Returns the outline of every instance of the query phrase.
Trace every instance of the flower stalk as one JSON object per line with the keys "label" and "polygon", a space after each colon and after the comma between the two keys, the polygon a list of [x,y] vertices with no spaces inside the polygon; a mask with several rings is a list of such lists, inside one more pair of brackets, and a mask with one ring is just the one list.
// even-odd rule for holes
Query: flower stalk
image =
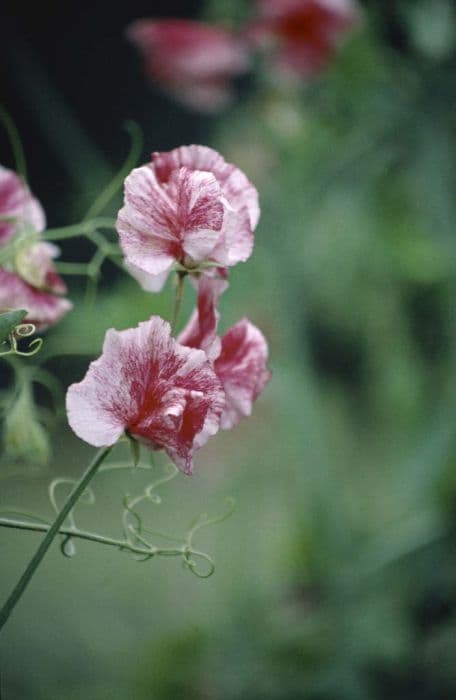
{"label": "flower stalk", "polygon": [[52,524],[47,531],[46,535],[5,603],[0,611],[0,632],[6,623],[18,602],[21,598],[35,572],[59,531],[66,518],[71,511],[107,456],[113,447],[107,447],[99,450],[74,488],[71,492]]}

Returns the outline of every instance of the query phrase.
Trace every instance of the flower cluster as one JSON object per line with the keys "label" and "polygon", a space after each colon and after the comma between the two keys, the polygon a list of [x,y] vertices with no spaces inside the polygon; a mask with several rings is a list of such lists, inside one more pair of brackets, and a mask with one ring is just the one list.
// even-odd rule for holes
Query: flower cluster
{"label": "flower cluster", "polygon": [[226,106],[232,98],[232,79],[248,71],[253,63],[253,51],[258,48],[266,55],[269,70],[279,77],[308,78],[320,72],[334,55],[341,41],[359,21],[359,13],[353,0],[256,0],[252,19],[236,33],[225,28],[188,20],[162,19],[141,19],[133,23],[127,30],[128,38],[143,55],[147,77],[190,107],[201,111],[214,112]]}
{"label": "flower cluster", "polygon": [[66,293],[66,286],[53,265],[53,260],[60,253],[57,247],[40,239],[40,233],[45,229],[45,217],[42,207],[19,176],[12,171],[0,166],[0,312],[15,308],[27,308],[26,320],[41,330],[57,322],[72,308],[72,304],[61,296]]}
{"label": "flower cluster", "polygon": [[271,377],[266,365],[268,352],[266,342],[260,331],[244,318],[221,337],[217,335],[219,298],[228,286],[228,267],[249,257],[253,246],[253,232],[259,217],[258,194],[241,170],[228,163],[214,150],[201,146],[187,146],[165,153],[153,153],[151,162],[132,171],[125,181],[125,205],[118,214],[117,226],[126,266],[146,290],[160,290],[168,274],[174,269],[182,283],[184,277],[192,277],[198,289],[197,307],[177,339],[173,338],[171,325],[156,315],[132,329],[107,332],[101,357],[92,363],[84,379],[68,389],[67,400],[68,421],[77,435],[94,446],[111,446],[124,434],[154,450],[163,449],[183,472],[192,473],[194,452],[221,428],[230,428],[251,412],[253,403]]}

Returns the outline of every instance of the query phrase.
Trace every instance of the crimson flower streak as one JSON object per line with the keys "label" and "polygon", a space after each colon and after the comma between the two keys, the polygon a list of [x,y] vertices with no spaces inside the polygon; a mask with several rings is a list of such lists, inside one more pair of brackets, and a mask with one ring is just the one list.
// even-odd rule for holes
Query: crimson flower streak
{"label": "crimson flower streak", "polygon": [[118,214],[117,229],[127,268],[147,291],[160,291],[170,271],[176,263],[189,270],[197,268],[200,264],[230,267],[249,258],[252,252],[254,240],[253,233],[259,218],[258,192],[241,170],[225,161],[219,153],[208,147],[193,145],[177,148],[169,152],[153,153],[151,162],[132,171],[125,181],[125,204]]}
{"label": "crimson flower streak", "polygon": [[154,315],[149,321],[140,323],[138,327],[122,331],[109,330],[106,335],[101,357],[91,364],[85,377],[80,383],[71,385],[67,394],[67,408],[69,424],[80,438],[95,446],[114,445],[124,432],[153,450],[163,449],[180,470],[188,474],[192,473],[194,452],[218,431],[225,400],[221,384],[203,351],[182,346],[172,337],[169,323]]}

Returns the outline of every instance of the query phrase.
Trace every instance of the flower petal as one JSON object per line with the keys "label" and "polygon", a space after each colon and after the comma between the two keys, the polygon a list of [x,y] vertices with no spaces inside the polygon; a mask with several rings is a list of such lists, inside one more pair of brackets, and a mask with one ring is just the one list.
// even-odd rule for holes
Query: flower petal
{"label": "flower petal", "polygon": [[152,275],[147,273],[130,263],[126,262],[124,264],[126,269],[136,280],[145,291],[152,292],[160,292],[165,284],[169,274],[171,267],[158,275]]}
{"label": "flower petal", "polygon": [[0,217],[11,218],[16,220],[10,222],[4,221],[0,221],[0,245],[3,245],[15,232],[19,228],[25,224],[31,225],[35,231],[40,232],[45,228],[45,217],[44,212],[39,202],[32,194],[21,178],[14,172],[0,165]]}
{"label": "flower petal", "polygon": [[186,346],[204,350],[209,360],[213,361],[220,353],[221,346],[220,340],[217,335],[217,328],[219,319],[218,304],[220,296],[228,288],[228,283],[224,280],[216,278],[203,276],[198,280],[198,305],[186,326],[178,337],[178,342]]}
{"label": "flower petal", "polygon": [[157,275],[169,270],[175,261],[182,262],[198,263],[206,258],[218,242],[223,223],[224,210],[219,186],[213,174],[181,168],[171,173],[167,183],[159,183],[155,176],[153,167],[149,165],[134,169],[125,182],[125,205],[118,214],[117,227],[122,248],[128,263],[149,274]]}
{"label": "flower petal", "polygon": [[246,70],[250,63],[249,48],[243,39],[224,29],[198,22],[183,20],[154,20],[145,19],[134,22],[128,29],[128,37],[144,55],[146,72],[149,78],[159,84],[188,106],[204,111],[216,111],[230,102],[231,93],[230,79]]}
{"label": "flower petal", "polygon": [[171,337],[169,324],[158,317],[153,317],[148,321],[140,324],[137,328],[120,331],[110,330],[106,335],[102,356],[91,364],[85,377],[81,382],[70,387],[67,396],[67,406],[69,423],[77,435],[91,444],[98,446],[114,444],[125,430],[152,449],[163,449],[184,473],[191,473],[193,453],[203,442],[198,437],[209,424],[216,432],[224,405],[224,395],[220,384],[203,351],[183,347]]}
{"label": "flower petal", "polygon": [[251,415],[253,403],[269,381],[271,374],[266,366],[268,351],[267,343],[262,333],[252,324],[247,319],[243,319],[231,328],[222,338],[221,352],[213,365],[217,375],[221,381],[226,395],[226,407],[221,420],[221,427],[225,429],[232,428],[242,417]]}
{"label": "flower petal", "polygon": [[157,179],[163,182],[167,181],[174,170],[183,166],[193,170],[200,170],[213,173],[220,185],[224,196],[230,205],[235,211],[239,211],[245,207],[248,212],[250,224],[252,231],[256,228],[260,213],[257,190],[241,170],[234,165],[226,162],[218,152],[208,147],[199,145],[180,146],[169,152],[156,152],[152,154],[152,162],[155,168]]}
{"label": "flower petal", "polygon": [[35,288],[10,271],[0,268],[0,310],[12,308],[23,308],[28,310],[26,320],[36,326],[38,330],[42,330],[58,322],[72,307],[72,302],[47,292]]}

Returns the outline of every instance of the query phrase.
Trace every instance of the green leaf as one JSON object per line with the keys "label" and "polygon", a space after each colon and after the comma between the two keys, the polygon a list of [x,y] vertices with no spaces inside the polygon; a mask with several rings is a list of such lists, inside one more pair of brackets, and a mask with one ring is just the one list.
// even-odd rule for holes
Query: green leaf
{"label": "green leaf", "polygon": [[9,311],[0,314],[0,343],[4,342],[8,337],[15,327],[21,323],[27,314],[27,310],[21,309],[17,309]]}

